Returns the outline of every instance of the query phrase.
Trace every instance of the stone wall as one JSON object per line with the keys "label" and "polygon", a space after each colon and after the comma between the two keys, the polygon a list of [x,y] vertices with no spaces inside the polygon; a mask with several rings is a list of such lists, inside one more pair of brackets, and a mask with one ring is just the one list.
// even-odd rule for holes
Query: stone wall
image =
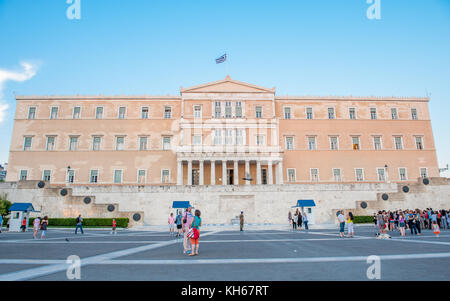
{"label": "stone wall", "polygon": [[[450,180],[445,178],[430,178],[427,186],[420,179],[415,183],[398,184],[394,183],[320,184],[249,185],[233,186],[138,186],[128,185],[106,186],[59,186],[46,183],[44,188],[38,188],[38,181],[28,181],[0,183],[0,193],[7,193],[11,202],[31,202],[40,215],[47,215],[51,217],[74,217],[81,213],[84,217],[129,217],[132,225],[165,225],[169,214],[174,211],[171,207],[173,201],[190,201],[193,206],[201,210],[204,224],[229,224],[243,209],[247,223],[264,223],[279,224],[286,223],[288,213],[299,199],[313,199],[317,203],[314,214],[316,223],[334,223],[336,209],[350,210],[356,215],[370,215],[379,209],[434,208],[450,208]],[[133,217],[137,212],[142,218],[134,222]],[[381,199],[383,194],[388,194],[388,200]],[[367,204],[365,210],[360,206],[363,201]],[[65,187],[67,194],[62,197],[61,192]],[[113,211],[108,211],[108,205],[114,205]],[[409,192],[402,191],[404,186],[408,186]],[[90,203],[85,202],[85,197],[90,197]]]}

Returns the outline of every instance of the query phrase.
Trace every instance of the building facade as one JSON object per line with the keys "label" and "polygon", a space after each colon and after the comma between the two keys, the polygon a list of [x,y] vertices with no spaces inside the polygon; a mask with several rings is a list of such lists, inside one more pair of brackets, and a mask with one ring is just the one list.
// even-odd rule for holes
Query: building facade
{"label": "building facade", "polygon": [[359,97],[277,96],[275,90],[237,81],[228,77],[222,80],[188,88],[181,88],[179,96],[18,96],[6,181],[43,180],[53,184],[94,185],[244,185],[326,183],[364,183],[417,182],[418,177],[439,177],[439,172],[427,98]]}

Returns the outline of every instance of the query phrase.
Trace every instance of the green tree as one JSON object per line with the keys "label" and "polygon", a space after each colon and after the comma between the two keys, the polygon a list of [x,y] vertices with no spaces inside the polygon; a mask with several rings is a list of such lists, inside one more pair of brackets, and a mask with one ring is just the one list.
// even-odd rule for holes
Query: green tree
{"label": "green tree", "polygon": [[2,216],[3,217],[9,214],[9,208],[10,208],[12,204],[7,198],[7,194],[6,193],[4,194],[0,194],[0,213]]}

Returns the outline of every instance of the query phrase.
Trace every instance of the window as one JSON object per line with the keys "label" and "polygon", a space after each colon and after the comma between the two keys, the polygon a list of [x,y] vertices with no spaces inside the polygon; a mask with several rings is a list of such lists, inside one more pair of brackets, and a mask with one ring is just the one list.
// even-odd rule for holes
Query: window
{"label": "window", "polygon": [[242,118],[242,106],[241,102],[237,101],[239,102],[236,102],[235,112],[236,118]]}
{"label": "window", "polygon": [[70,183],[74,183],[75,171],[73,170],[68,170],[67,173],[67,182]]}
{"label": "window", "polygon": [[355,136],[356,137],[352,137],[352,140],[353,150],[359,150],[360,148],[360,142],[359,137]]}
{"label": "window", "polygon": [[256,116],[254,117],[258,118],[262,118],[262,107],[260,106],[256,106],[255,108],[255,112]]}
{"label": "window", "polygon": [[407,173],[406,168],[399,168],[399,177],[401,181],[406,181],[407,179]]}
{"label": "window", "polygon": [[349,108],[349,118],[352,119],[356,119],[356,109],[354,108]]}
{"label": "window", "polygon": [[356,182],[357,181],[364,181],[364,173],[363,169],[359,168],[355,169]]}
{"label": "window", "polygon": [[287,169],[288,177],[287,177],[289,182],[295,182],[296,180],[296,170],[294,169]]}
{"label": "window", "polygon": [[139,149],[140,151],[144,151],[148,149],[148,138],[146,137],[139,137]]}
{"label": "window", "polygon": [[265,145],[265,136],[263,135],[257,135],[256,138],[256,145],[262,146],[260,145]]}
{"label": "window", "polygon": [[146,170],[138,170],[138,184],[145,184],[146,180]]}
{"label": "window", "polygon": [[28,171],[26,170],[22,170],[21,169],[20,174],[19,180],[22,181],[26,181],[27,179],[27,175]]}
{"label": "window", "polygon": [[340,182],[342,181],[341,170],[342,169],[336,168],[334,169],[333,170],[333,177],[335,182]]}
{"label": "window", "polygon": [[291,108],[289,107],[285,107],[284,110],[284,118],[287,119],[291,119]]}
{"label": "window", "polygon": [[58,107],[51,107],[51,112],[50,119],[57,119],[58,117]]}
{"label": "window", "polygon": [[163,139],[163,143],[162,147],[163,145],[163,150],[170,150],[171,148],[171,137],[167,136],[164,136]]}
{"label": "window", "polygon": [[427,168],[420,168],[420,176],[423,178],[427,178],[428,176]]}
{"label": "window", "polygon": [[316,137],[308,137],[308,149],[311,150],[316,150]]}
{"label": "window", "polygon": [[412,120],[416,120],[418,119],[417,110],[418,109],[412,108],[411,110],[411,114]]}
{"label": "window", "polygon": [[69,151],[76,151],[78,146],[78,137],[70,137],[69,140]]}
{"label": "window", "polygon": [[25,137],[24,140],[24,151],[26,151],[31,150],[32,142],[32,137]]}
{"label": "window", "polygon": [[47,181],[50,182],[51,178],[51,171],[49,170],[44,170],[43,173],[43,181]]}
{"label": "window", "polygon": [[377,150],[381,150],[382,148],[381,141],[381,137],[379,136],[375,136],[373,137],[374,149]]}
{"label": "window", "polygon": [[194,118],[201,118],[202,116],[202,112],[201,107],[200,105],[196,105],[195,107],[194,105]]}
{"label": "window", "polygon": [[53,136],[49,136],[47,137],[47,141],[46,150],[49,151],[53,151],[55,148],[55,137]]}
{"label": "window", "polygon": [[121,119],[125,119],[126,109],[126,107],[119,107],[119,113],[118,118]]}
{"label": "window", "polygon": [[122,170],[114,170],[114,183],[117,184],[121,184],[122,182]]}
{"label": "window", "polygon": [[100,151],[101,145],[101,137],[99,136],[94,136],[93,139],[92,146],[92,150],[95,151]]}
{"label": "window", "polygon": [[168,169],[163,169],[161,173],[161,183],[169,183],[170,181],[170,173]]}
{"label": "window", "polygon": [[306,109],[306,113],[307,119],[313,119],[313,108],[311,107],[307,107]]}
{"label": "window", "polygon": [[164,118],[166,119],[170,119],[172,116],[172,108],[168,106],[165,106],[164,109]]}
{"label": "window", "polygon": [[391,108],[391,117],[393,120],[397,120],[398,119],[398,115],[397,110],[396,108]]}
{"label": "window", "polygon": [[219,102],[215,102],[215,118],[220,118],[221,116],[221,103]]}
{"label": "window", "polygon": [[244,130],[242,129],[236,129],[236,144],[239,145],[243,145],[244,143],[244,138],[243,133],[244,135]]}
{"label": "window", "polygon": [[225,105],[225,118],[231,118],[232,116],[232,111],[231,102],[226,102]]}
{"label": "window", "polygon": [[233,130],[231,129],[226,129],[225,132],[225,144],[227,145],[231,145],[233,142]]}
{"label": "window", "polygon": [[379,181],[383,182],[386,181],[385,172],[385,168],[377,168],[377,172],[378,180]]}
{"label": "window", "polygon": [[28,119],[35,119],[36,113],[36,107],[30,107],[28,113]]}
{"label": "window", "polygon": [[423,148],[423,140],[421,136],[416,136],[415,139],[416,143],[416,147],[418,150],[422,150]]}
{"label": "window", "polygon": [[402,150],[403,148],[402,141],[402,137],[400,136],[396,136],[395,138],[394,136],[395,145],[395,149],[398,150]]}
{"label": "window", "polygon": [[330,137],[330,149],[333,150],[338,150],[338,137]]}
{"label": "window", "polygon": [[119,151],[124,150],[124,141],[125,137],[121,136],[120,137],[116,137],[116,151]]}
{"label": "window", "polygon": [[215,129],[214,132],[214,143],[215,145],[219,145],[222,144],[222,139],[221,134],[222,130],[220,129]]}
{"label": "window", "polygon": [[294,148],[294,137],[286,137],[286,150],[293,150]]}
{"label": "window", "polygon": [[328,119],[335,119],[335,112],[334,108],[328,108]]}
{"label": "window", "polygon": [[90,183],[97,183],[98,181],[98,170],[91,170],[90,173]]}
{"label": "window", "polygon": [[102,119],[103,117],[103,107],[97,107],[96,110],[96,119]]}
{"label": "window", "polygon": [[370,108],[370,115],[372,120],[378,119],[377,118],[377,112],[376,108]]}
{"label": "window", "polygon": [[81,107],[77,106],[73,108],[73,119],[80,119],[81,117]]}
{"label": "window", "polygon": [[141,110],[141,118],[144,119],[148,119],[149,117],[149,107],[142,107]]}
{"label": "window", "polygon": [[312,168],[311,170],[310,168],[311,181],[314,182],[318,182],[319,180],[318,169],[316,168]]}
{"label": "window", "polygon": [[192,138],[192,144],[195,145],[201,145],[202,143],[202,136],[200,135],[193,135]]}

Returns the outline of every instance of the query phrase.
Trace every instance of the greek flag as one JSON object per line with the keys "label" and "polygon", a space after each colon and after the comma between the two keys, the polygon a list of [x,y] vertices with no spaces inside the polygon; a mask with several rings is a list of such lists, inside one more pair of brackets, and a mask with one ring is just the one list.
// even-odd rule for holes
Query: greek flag
{"label": "greek flag", "polygon": [[227,58],[227,55],[225,54],[220,57],[216,59],[216,64],[219,64],[225,62]]}

